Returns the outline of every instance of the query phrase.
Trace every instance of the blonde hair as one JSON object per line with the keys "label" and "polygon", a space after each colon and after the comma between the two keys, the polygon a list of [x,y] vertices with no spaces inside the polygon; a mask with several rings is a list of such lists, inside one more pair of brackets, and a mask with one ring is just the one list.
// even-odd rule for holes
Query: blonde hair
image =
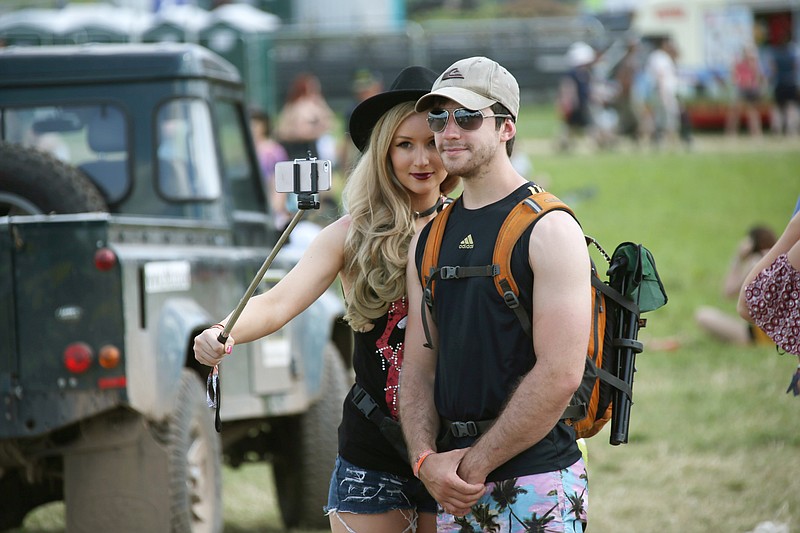
{"label": "blonde hair", "polygon": [[[345,319],[354,330],[361,331],[387,311],[389,305],[406,294],[405,272],[409,243],[415,232],[414,213],[410,205],[410,195],[394,175],[389,156],[389,152],[396,130],[403,121],[414,113],[414,102],[403,102],[386,111],[375,124],[366,148],[349,177],[342,194],[343,205],[351,218],[345,244],[345,274],[351,282],[351,289],[347,298]],[[448,176],[440,187],[445,194],[454,189],[457,179]]]}

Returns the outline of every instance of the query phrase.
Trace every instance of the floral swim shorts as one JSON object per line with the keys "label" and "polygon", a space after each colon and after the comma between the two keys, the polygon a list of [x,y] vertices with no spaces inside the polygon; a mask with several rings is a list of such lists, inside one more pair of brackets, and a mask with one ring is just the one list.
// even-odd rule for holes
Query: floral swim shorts
{"label": "floral swim shorts", "polygon": [[471,513],[463,517],[456,517],[443,511],[440,505],[437,517],[437,532],[494,531],[517,533],[527,532],[582,533],[586,525],[588,504],[588,482],[584,461],[580,459],[568,468],[551,472],[487,483],[487,492],[472,509]]}

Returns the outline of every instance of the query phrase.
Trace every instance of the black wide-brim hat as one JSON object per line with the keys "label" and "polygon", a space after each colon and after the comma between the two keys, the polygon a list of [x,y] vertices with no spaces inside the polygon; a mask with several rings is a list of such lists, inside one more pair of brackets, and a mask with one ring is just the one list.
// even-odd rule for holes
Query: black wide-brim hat
{"label": "black wide-brim hat", "polygon": [[363,101],[353,110],[349,123],[349,134],[356,147],[362,152],[366,146],[373,128],[382,115],[397,104],[404,102],[414,102],[429,92],[439,75],[435,72],[427,68],[419,66],[411,66],[402,70],[387,91],[375,95]]}

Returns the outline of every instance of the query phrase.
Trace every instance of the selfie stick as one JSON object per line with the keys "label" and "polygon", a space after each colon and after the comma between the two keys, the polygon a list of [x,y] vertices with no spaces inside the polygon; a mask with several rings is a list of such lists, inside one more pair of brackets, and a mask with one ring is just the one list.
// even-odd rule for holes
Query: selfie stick
{"label": "selfie stick", "polygon": [[[319,209],[320,205],[314,196],[318,191],[318,185],[319,177],[317,165],[311,165],[311,191],[301,192],[300,179],[300,170],[299,159],[296,159],[293,167],[294,175],[294,190],[298,195],[298,210],[295,214],[268,256],[258,271],[227,322],[224,329],[219,335],[217,339],[220,343],[225,344],[235,323],[238,319],[247,303],[280,250],[285,243],[294,228],[308,209]],[[307,160],[315,160],[308,151]]]}

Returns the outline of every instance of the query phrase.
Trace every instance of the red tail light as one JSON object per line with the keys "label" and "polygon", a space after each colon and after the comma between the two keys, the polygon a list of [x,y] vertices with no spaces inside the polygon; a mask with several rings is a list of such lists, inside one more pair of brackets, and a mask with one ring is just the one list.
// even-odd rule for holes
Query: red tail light
{"label": "red tail light", "polygon": [[117,265],[117,256],[111,249],[103,247],[97,250],[94,256],[94,263],[96,268],[100,271],[109,271]]}
{"label": "red tail light", "polygon": [[76,374],[82,373],[88,370],[92,363],[94,356],[93,352],[90,346],[84,343],[77,342],[71,344],[65,349],[63,357],[65,366],[69,372]]}

